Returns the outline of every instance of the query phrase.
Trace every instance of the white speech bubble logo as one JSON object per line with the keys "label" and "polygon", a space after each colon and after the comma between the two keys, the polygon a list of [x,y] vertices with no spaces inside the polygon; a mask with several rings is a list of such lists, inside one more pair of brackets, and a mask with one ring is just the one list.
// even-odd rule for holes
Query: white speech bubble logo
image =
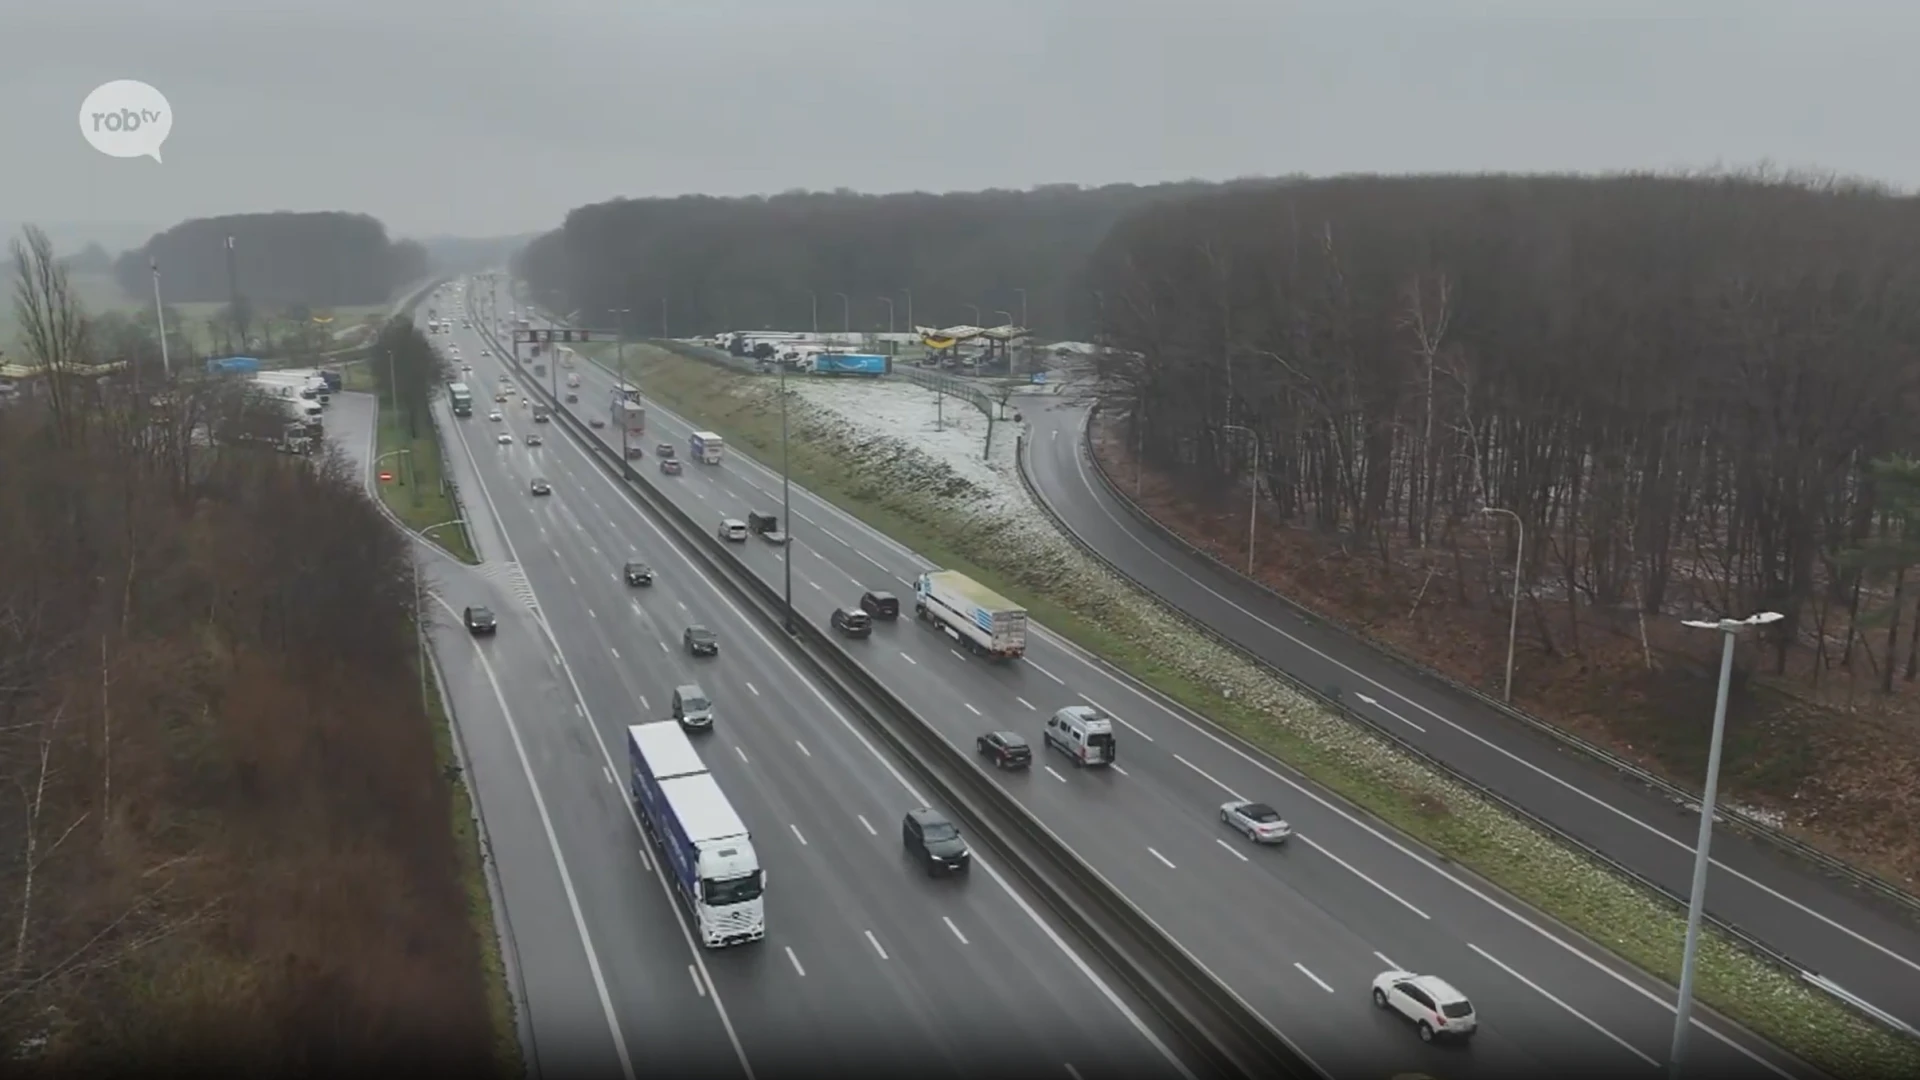
{"label": "white speech bubble logo", "polygon": [[119,158],[147,156],[161,162],[160,148],[170,134],[173,116],[169,102],[156,87],[137,80],[117,80],[100,85],[88,95],[80,108],[79,123],[84,138],[100,153]]}

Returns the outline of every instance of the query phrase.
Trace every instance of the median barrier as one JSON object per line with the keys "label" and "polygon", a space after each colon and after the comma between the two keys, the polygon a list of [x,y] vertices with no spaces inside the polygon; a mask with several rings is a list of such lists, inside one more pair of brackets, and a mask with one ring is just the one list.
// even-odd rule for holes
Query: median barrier
{"label": "median barrier", "polygon": [[[1022,435],[1016,443],[1017,472],[1028,494],[1066,539],[1116,576],[1141,591],[1191,631],[1252,664],[1328,710],[1373,733],[1447,779],[1467,789],[1669,903],[1684,917],[1690,898],[1629,867],[1415,745],[1386,724],[1348,706],[1338,693],[1317,689],[1263,659],[1167,601],[1104,556],[1073,529],[1042,496],[1030,476],[1026,458],[1027,443]],[[1840,991],[1815,970],[1775,949],[1732,922],[1705,911],[1702,918],[1748,952],[1835,1000],[1861,1017],[1911,1037],[1914,1032],[1904,1024]],[[1258,757],[1272,756],[1231,731],[1199,716],[1212,732]],[[1188,549],[1206,555],[1155,522],[1126,500],[1141,518]],[[1117,488],[1099,467],[1095,458],[1095,470],[1117,495]]]}
{"label": "median barrier", "polygon": [[[1055,912],[1085,939],[1193,1048],[1205,1055],[1216,1074],[1249,1077],[1327,1077],[1286,1038],[991,778],[970,754],[953,744],[857,663],[849,653],[812,622],[795,620],[795,654],[847,703],[868,729],[885,741],[920,779]],[[777,628],[785,623],[783,596],[743,565],[711,534],[605,443],[537,379],[522,371],[523,382],[551,405],[556,422],[584,444],[594,461],[679,534],[679,541],[763,621]]]}

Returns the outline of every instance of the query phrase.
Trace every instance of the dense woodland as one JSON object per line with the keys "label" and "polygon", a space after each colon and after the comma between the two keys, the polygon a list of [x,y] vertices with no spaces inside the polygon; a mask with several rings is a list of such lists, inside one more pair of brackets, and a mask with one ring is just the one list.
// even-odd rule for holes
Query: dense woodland
{"label": "dense woodland", "polygon": [[[370,216],[337,212],[276,212],[189,220],[151,238],[143,247],[121,254],[114,269],[119,284],[131,296],[151,295],[150,261],[157,261],[162,271],[162,295],[165,302],[231,302],[235,285],[244,303],[270,308],[302,303],[318,309],[383,303],[401,288],[426,276],[429,256],[417,241],[390,241],[383,224]],[[227,238],[233,237],[231,279]]]}
{"label": "dense woodland", "polygon": [[910,322],[934,326],[1003,321],[996,308],[1019,318],[1024,289],[1028,322],[1050,338],[1067,339],[1086,333],[1093,312],[1081,277],[1089,254],[1120,217],[1156,201],[1221,187],[1213,184],[1185,183],[1153,186],[1043,187],[1031,190],[930,194],[789,193],[771,197],[618,200],[574,209],[561,228],[533,240],[514,260],[515,275],[531,284],[536,300],[551,311],[581,310],[604,326],[652,335],[683,336],[749,328],[807,329],[817,312],[820,329],[885,330],[890,323],[905,331]]}
{"label": "dense woodland", "polygon": [[0,750],[8,797],[0,802],[0,902],[8,932],[0,978],[0,1038],[15,1061],[63,1068],[240,1065],[274,1073],[342,1074],[404,1059],[484,1076],[491,1047],[479,950],[449,825],[449,793],[426,720],[412,628],[413,582],[406,544],[373,507],[346,465],[208,442],[227,400],[191,380],[163,386],[146,367],[110,381],[84,375],[97,343],[43,237],[29,237],[16,302],[26,348],[53,372],[42,389],[0,413]]}

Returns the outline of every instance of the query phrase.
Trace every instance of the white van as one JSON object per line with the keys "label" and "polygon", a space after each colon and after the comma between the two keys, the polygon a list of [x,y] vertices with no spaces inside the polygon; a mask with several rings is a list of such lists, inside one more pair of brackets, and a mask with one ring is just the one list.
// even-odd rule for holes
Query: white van
{"label": "white van", "polygon": [[1090,706],[1076,705],[1060,709],[1048,720],[1044,732],[1044,739],[1047,746],[1059,749],[1070,757],[1076,767],[1094,765],[1110,765],[1115,761],[1116,749],[1112,721]]}
{"label": "white van", "polygon": [[719,539],[729,542],[739,542],[744,543],[748,538],[748,527],[745,521],[735,518],[723,518],[720,523],[716,534]]}

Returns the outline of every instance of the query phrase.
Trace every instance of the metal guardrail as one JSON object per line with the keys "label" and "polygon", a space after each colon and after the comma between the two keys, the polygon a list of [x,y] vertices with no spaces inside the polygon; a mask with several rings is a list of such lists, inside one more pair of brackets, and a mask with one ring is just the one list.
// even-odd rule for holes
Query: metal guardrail
{"label": "metal guardrail", "polygon": [[[1042,496],[1030,476],[1026,460],[1027,441],[1022,435],[1016,448],[1017,472],[1030,497],[1068,540],[1119,578],[1134,586],[1187,628],[1254,665],[1330,711],[1376,735],[1444,777],[1472,791],[1540,831],[1671,904],[1683,918],[1689,905],[1688,898],[1631,868],[1408,741],[1389,726],[1347,706],[1337,691],[1329,693],[1314,687],[1266,661],[1164,599],[1099,552],[1067,523]],[[1751,954],[1829,996],[1858,1015],[1911,1037],[1914,1029],[1855,998],[1824,977],[1725,919],[1705,911],[1702,918]],[[1217,734],[1261,758],[1269,755],[1233,732],[1199,716]],[[1112,490],[1113,482],[1102,473],[1103,479]]]}
{"label": "metal guardrail", "polygon": [[[1213,974],[987,774],[972,755],[957,747],[864,669],[835,641],[814,624],[796,619],[797,655],[841,696],[868,728],[890,745],[915,774],[961,815],[975,834],[995,848],[1010,868],[1110,963],[1147,1002],[1221,1073],[1251,1078],[1289,1076],[1327,1078],[1291,1041]],[[780,632],[784,612],[781,595],[749,570],[711,534],[601,440],[536,378],[529,376],[523,381],[552,406],[554,417],[589,449],[594,460],[679,533],[682,543],[763,620]]]}
{"label": "metal guardrail", "polygon": [[990,419],[998,419],[999,404],[977,386],[956,377],[896,363],[893,369],[893,374],[921,386],[967,401]]}
{"label": "metal guardrail", "polygon": [[[1108,473],[1092,446],[1092,431],[1100,407],[1097,401],[1090,410],[1083,450],[1106,489],[1130,514],[1173,544],[1283,604],[1302,617],[1333,628],[1363,642],[1415,675],[1440,683],[1555,741],[1559,745],[1593,760],[1697,813],[1699,796],[1603,748],[1510,705],[1429,666],[1366,630],[1313,611],[1227,564],[1167,528],[1136,503]],[[1799,857],[1832,876],[1872,892],[1907,909],[1909,915],[1920,914],[1920,896],[1891,881],[1853,865],[1732,807],[1717,805],[1715,819]]]}

